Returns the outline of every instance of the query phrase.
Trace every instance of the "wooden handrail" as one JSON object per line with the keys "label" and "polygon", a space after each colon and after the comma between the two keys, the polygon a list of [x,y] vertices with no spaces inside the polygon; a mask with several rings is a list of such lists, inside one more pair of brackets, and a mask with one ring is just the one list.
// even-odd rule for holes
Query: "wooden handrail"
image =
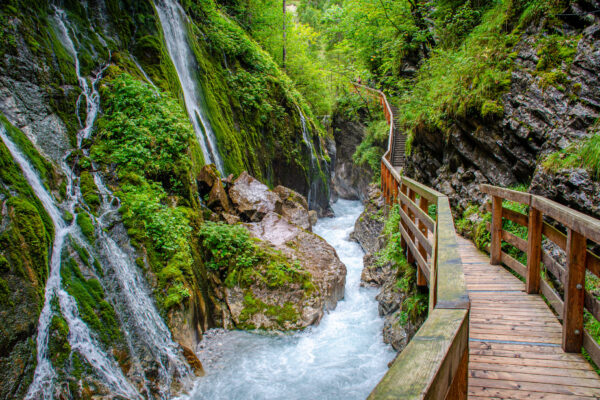
{"label": "wooden handrail", "polygon": [[372,95],[378,97],[380,103],[384,111],[385,116],[389,126],[388,148],[383,157],[389,161],[393,150],[394,124],[394,117],[393,113],[386,96],[381,90],[375,89],[358,83],[352,82],[353,86],[358,93],[358,88],[368,91]]}
{"label": "wooden handrail", "polygon": [[[581,352],[582,345],[596,364],[600,366],[600,346],[583,327],[584,308],[600,321],[600,301],[592,294],[585,290],[585,280],[586,270],[600,277],[600,258],[587,249],[587,240],[600,244],[600,221],[543,197],[488,185],[481,185],[481,191],[491,196],[492,203],[488,210],[492,213],[490,252],[492,264],[504,264],[525,277],[527,293],[542,293],[563,321],[562,348],[567,352]],[[567,263],[564,267],[542,249],[542,241],[544,237],[566,252]],[[528,236],[526,241],[503,230],[503,219],[507,219],[527,228]],[[522,264],[502,251],[502,240],[527,254],[527,266]],[[540,267],[542,263],[551,275],[564,286],[564,300],[541,276]],[[504,208],[502,204],[503,200],[515,202],[529,206],[528,215],[523,214]],[[544,217],[556,221],[567,231],[566,235],[551,225],[544,221]]]}
{"label": "wooden handrail", "polygon": [[[401,174],[390,162],[394,133],[393,124],[394,116],[383,92],[354,83],[356,89],[363,88],[379,96],[381,104],[384,108],[390,129],[387,151],[381,159],[381,188],[387,204],[398,204],[401,220],[399,228],[402,236],[401,245],[406,254],[408,262],[415,262],[417,266],[417,286],[429,286],[429,314],[427,319],[406,347],[398,356],[385,376],[369,396],[370,400],[391,399],[467,399],[469,341],[468,337],[470,304],[451,210],[447,196]],[[436,216],[432,219],[428,214],[429,205],[436,205]]]}

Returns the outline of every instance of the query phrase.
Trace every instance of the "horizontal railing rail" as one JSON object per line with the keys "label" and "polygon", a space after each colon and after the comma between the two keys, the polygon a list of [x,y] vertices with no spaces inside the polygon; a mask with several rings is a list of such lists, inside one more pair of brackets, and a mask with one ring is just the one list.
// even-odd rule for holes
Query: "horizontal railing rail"
{"label": "horizontal railing rail", "polygon": [[[586,271],[600,278],[600,258],[588,249],[588,241],[600,244],[600,221],[543,197],[488,185],[481,185],[481,191],[491,196],[491,204],[486,205],[493,217],[490,225],[491,237],[489,252],[492,264],[503,264],[525,278],[527,293],[540,293],[544,295],[563,323],[562,336],[562,348],[568,352],[581,352],[582,346],[596,364],[600,366],[600,347],[590,334],[584,327],[584,309],[594,318],[600,321],[600,300],[586,289]],[[565,253],[566,262],[564,266],[552,257],[542,246],[543,240],[551,241]],[[503,220],[508,220],[527,229],[527,240],[515,235],[503,229]],[[503,242],[526,254],[527,264],[523,264],[502,250]],[[503,200],[522,204],[528,207],[528,214],[517,212],[503,206]],[[554,288],[550,281],[542,278],[542,273],[551,275],[563,288],[563,296]],[[556,224],[565,230],[566,234],[555,227]]]}

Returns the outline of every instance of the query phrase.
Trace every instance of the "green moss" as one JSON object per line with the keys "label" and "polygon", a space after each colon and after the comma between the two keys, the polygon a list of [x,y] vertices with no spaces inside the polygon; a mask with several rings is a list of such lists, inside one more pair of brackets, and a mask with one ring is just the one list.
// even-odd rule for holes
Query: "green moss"
{"label": "green moss", "polygon": [[[30,272],[33,272],[40,283],[46,282],[48,274],[48,254],[47,249],[52,240],[52,233],[47,230],[37,208],[27,200],[23,198],[12,197],[6,203],[10,211],[12,223],[8,229],[0,235],[0,244],[5,252],[6,257],[10,262],[14,271],[24,278],[30,279]],[[40,296],[43,288],[39,286]]]}
{"label": "green moss", "polygon": [[120,340],[122,337],[117,321],[115,312],[112,306],[106,301],[104,292],[98,280],[92,278],[87,280],[81,272],[77,264],[73,258],[67,257],[63,262],[61,268],[61,274],[64,288],[76,299],[79,311],[82,318],[90,328],[97,332],[103,343],[110,345]]}
{"label": "green moss", "polygon": [[92,174],[87,171],[83,171],[80,176],[80,187],[83,199],[86,203],[94,212],[97,211],[101,203],[98,189],[94,181]]}
{"label": "green moss", "polygon": [[293,323],[298,321],[299,314],[294,305],[289,302],[284,303],[283,306],[267,304],[259,299],[255,298],[252,292],[248,291],[244,296],[243,308],[240,314],[239,319],[240,323],[236,326],[240,329],[244,329],[248,330],[257,328],[254,324],[248,322],[255,314],[263,312],[267,316],[275,319],[280,328],[284,328],[286,323],[286,322]]}
{"label": "green moss", "polygon": [[0,279],[0,304],[1,304],[6,307],[7,306],[14,306],[14,302],[10,299],[10,296],[11,290],[8,283],[5,279],[1,278]]}
{"label": "green moss", "polygon": [[4,125],[7,134],[20,150],[25,155],[36,171],[42,180],[47,189],[57,189],[59,185],[59,177],[54,168],[51,162],[47,161],[37,150],[22,131],[10,124],[4,115],[0,113],[0,124]]}
{"label": "green moss", "polygon": [[292,262],[279,252],[273,250],[267,246],[263,246],[258,239],[251,238],[247,229],[240,225],[230,225],[223,223],[215,223],[206,221],[200,228],[198,234],[201,241],[203,257],[208,268],[217,273],[226,286],[231,287],[238,285],[242,287],[249,287],[254,284],[264,285],[269,289],[288,287],[298,283],[308,292],[314,290],[310,274],[303,270],[299,262]]}
{"label": "green moss", "polygon": [[596,125],[593,134],[585,139],[574,142],[566,148],[557,152],[550,154],[543,160],[542,164],[547,170],[556,172],[561,169],[574,168],[583,168],[587,170],[595,181],[600,180],[600,134]]}
{"label": "green moss", "polygon": [[76,217],[76,221],[81,230],[83,234],[88,240],[91,244],[95,242],[95,231],[92,219],[86,212],[79,212]]}
{"label": "green moss", "polygon": [[71,347],[68,340],[69,328],[65,319],[59,315],[53,315],[49,329],[50,333],[48,346],[50,358],[53,367],[63,369],[71,353]]}

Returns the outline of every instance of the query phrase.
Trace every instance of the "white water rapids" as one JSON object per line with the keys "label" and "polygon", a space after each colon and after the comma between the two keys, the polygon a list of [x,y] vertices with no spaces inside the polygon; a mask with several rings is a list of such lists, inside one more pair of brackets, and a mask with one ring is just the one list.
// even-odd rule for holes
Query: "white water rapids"
{"label": "white water rapids", "polygon": [[326,314],[318,326],[293,335],[271,335],[234,331],[225,333],[221,331],[209,332],[203,342],[199,355],[206,368],[206,376],[199,379],[191,395],[191,400],[274,399],[333,399],[346,400],[366,398],[386,372],[388,363],[395,355],[390,346],[384,344],[382,338],[383,320],[379,317],[375,289],[360,287],[360,277],[363,266],[363,252],[359,245],[348,238],[363,208],[360,202],[340,200],[332,206],[337,217],[320,220],[313,230],[332,245],[347,268],[347,275],[345,297],[332,312]]}

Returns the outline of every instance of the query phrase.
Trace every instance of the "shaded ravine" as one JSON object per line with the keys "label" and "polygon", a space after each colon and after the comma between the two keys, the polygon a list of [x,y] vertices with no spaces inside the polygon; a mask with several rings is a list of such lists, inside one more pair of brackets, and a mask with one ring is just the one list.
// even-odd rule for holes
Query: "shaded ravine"
{"label": "shaded ravine", "polygon": [[349,236],[363,208],[362,203],[355,201],[340,200],[332,206],[337,217],[321,219],[314,228],[315,232],[328,241],[336,250],[341,260],[348,267],[344,301],[339,302],[335,310],[325,315],[320,324],[303,332],[287,335],[249,333],[241,331],[226,332],[222,330],[208,331],[199,350],[199,357],[204,364],[207,374],[198,380],[190,398],[194,400],[209,400],[246,398],[251,399],[364,399],[382,378],[395,354],[391,348],[383,343],[382,334],[383,320],[379,317],[375,289],[360,287],[360,277],[363,266],[363,252],[359,244],[350,241]]}

